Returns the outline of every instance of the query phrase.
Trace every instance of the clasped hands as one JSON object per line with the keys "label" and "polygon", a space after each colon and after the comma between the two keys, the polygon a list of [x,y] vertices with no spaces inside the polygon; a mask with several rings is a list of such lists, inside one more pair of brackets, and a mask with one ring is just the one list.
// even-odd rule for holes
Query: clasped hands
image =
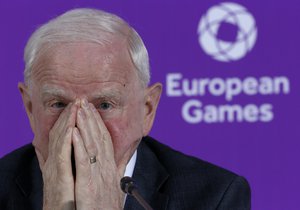
{"label": "clasped hands", "polygon": [[[62,112],[49,133],[49,143],[48,156],[45,160],[42,155],[36,150],[43,177],[44,186],[43,191],[43,210],[98,210],[102,209],[109,210],[123,209],[124,195],[121,191],[119,185],[120,178],[123,176],[126,164],[123,164],[117,167],[114,157],[114,150],[110,134],[105,125],[100,115],[94,106],[84,99],[81,100],[77,99],[75,103],[70,103]],[[76,171],[76,178],[73,176],[71,155],[72,151],[72,144],[74,149],[74,155]],[[96,162],[90,161],[92,157],[96,157]]]}

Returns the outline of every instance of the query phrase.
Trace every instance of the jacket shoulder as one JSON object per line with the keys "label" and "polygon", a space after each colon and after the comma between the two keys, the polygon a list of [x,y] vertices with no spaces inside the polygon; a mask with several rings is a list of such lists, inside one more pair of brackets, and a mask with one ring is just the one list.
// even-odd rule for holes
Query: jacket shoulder
{"label": "jacket shoulder", "polygon": [[32,160],[35,156],[34,146],[33,148],[32,144],[28,144],[6,155],[0,159],[0,195],[8,191],[12,183],[16,178],[17,175],[29,165]]}
{"label": "jacket shoulder", "polygon": [[24,146],[15,150],[1,158],[0,161],[0,173],[6,173],[13,172],[23,166],[26,162],[30,162],[35,155],[35,151],[33,146],[31,145],[33,144],[28,144]]}
{"label": "jacket shoulder", "polygon": [[184,154],[169,147],[161,143],[150,137],[145,138],[145,142],[150,149],[154,152],[157,157],[162,165],[169,171],[176,173],[181,173],[179,174],[185,173],[198,172],[204,175],[208,175],[212,178],[213,177],[219,177],[233,178],[238,175],[223,168],[215,165],[208,162],[195,157]]}
{"label": "jacket shoulder", "polygon": [[[163,187],[164,191],[168,192],[171,200],[174,200],[173,205],[178,209],[195,209],[194,206],[201,207],[197,209],[250,209],[250,188],[246,179],[228,170],[205,161],[191,156],[186,155],[171,148],[157,141],[150,137],[146,137],[144,140],[145,143],[155,155],[161,164],[169,174],[168,180]],[[184,200],[186,202],[180,202]]]}

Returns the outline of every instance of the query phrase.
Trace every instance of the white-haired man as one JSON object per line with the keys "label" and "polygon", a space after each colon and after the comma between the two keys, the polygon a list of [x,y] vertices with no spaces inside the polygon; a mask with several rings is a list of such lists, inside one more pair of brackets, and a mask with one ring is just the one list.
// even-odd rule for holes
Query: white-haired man
{"label": "white-haired man", "polygon": [[250,209],[250,192],[247,182],[241,177],[212,165],[176,152],[147,136],[153,123],[162,88],[159,83],[148,86],[150,78],[148,56],[147,51],[139,35],[124,21],[115,15],[94,9],[76,9],[67,12],[45,24],[32,35],[25,49],[25,62],[24,83],[20,83],[19,87],[34,136],[32,143],[8,155],[0,160],[0,210],[25,209],[62,210],[73,209],[86,210],[99,209],[143,209],[133,197],[125,197],[120,188],[120,180],[124,175],[134,177],[142,195],[154,209]]}

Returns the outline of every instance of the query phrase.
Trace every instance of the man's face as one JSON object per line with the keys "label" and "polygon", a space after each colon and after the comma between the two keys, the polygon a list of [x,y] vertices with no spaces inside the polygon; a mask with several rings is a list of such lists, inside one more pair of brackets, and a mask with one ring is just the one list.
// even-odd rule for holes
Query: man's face
{"label": "man's face", "polygon": [[143,87],[140,82],[135,68],[129,55],[127,47],[124,42],[118,41],[114,41],[112,45],[107,46],[103,46],[93,43],[70,43],[58,44],[46,50],[38,59],[36,63],[33,67],[32,84],[31,88],[19,86],[22,93],[25,105],[35,137],[33,143],[35,147],[42,155],[46,159],[48,155],[49,132],[63,110],[69,103],[73,102],[77,99],[86,99],[95,106],[109,131],[112,138],[116,163],[120,161],[128,150],[134,150],[142,136],[147,135],[151,127],[153,119],[147,118],[147,116],[152,109],[148,107],[147,96],[147,89]]}

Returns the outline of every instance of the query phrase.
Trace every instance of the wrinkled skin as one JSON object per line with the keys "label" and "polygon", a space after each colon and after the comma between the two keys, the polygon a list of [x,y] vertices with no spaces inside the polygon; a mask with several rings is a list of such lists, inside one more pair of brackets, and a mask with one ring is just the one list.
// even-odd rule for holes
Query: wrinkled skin
{"label": "wrinkled skin", "polygon": [[[19,82],[19,87],[30,123],[34,134],[33,144],[36,151],[43,177],[44,185],[44,191],[43,210],[75,209],[79,210],[106,209],[123,209],[124,196],[119,187],[119,182],[124,173],[125,167],[138,145],[141,138],[150,132],[161,93],[161,84],[155,84],[149,87],[143,87],[132,62],[125,42],[116,39],[109,46],[101,46],[97,44],[84,42],[78,43],[62,43],[49,47],[38,57],[33,66],[32,82],[29,87]],[[73,145],[76,170],[76,180],[73,176],[71,155]],[[90,160],[91,156],[96,156],[97,161],[91,165]]]}

